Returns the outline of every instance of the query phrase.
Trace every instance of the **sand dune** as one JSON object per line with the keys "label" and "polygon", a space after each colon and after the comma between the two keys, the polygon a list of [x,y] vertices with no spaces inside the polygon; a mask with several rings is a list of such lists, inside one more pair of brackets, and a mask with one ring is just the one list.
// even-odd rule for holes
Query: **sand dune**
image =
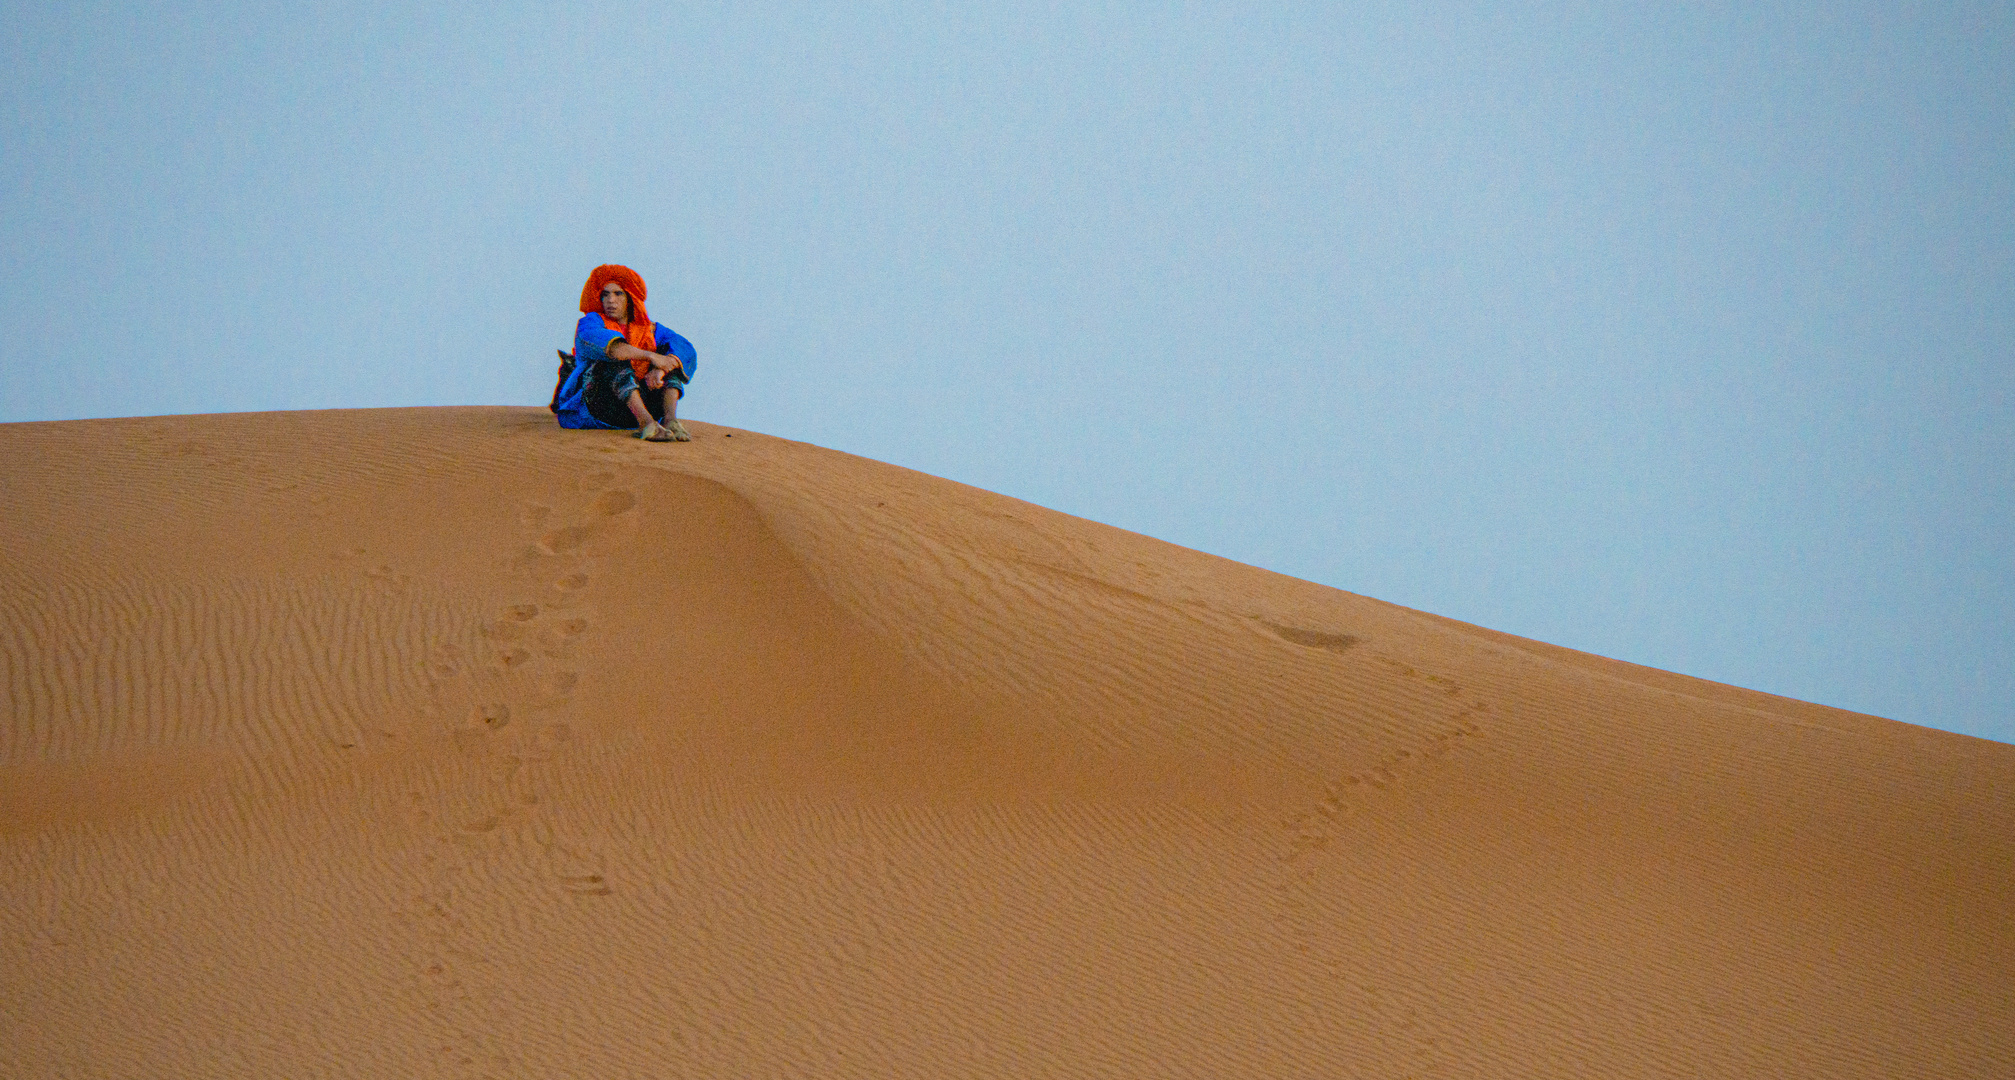
{"label": "sand dune", "polygon": [[0,426],[0,666],[0,1076],[1305,1077],[2015,1076],[2015,748],[1580,655],[1266,572],[885,464],[704,423],[687,446],[557,430],[542,409],[446,409],[182,417]]}

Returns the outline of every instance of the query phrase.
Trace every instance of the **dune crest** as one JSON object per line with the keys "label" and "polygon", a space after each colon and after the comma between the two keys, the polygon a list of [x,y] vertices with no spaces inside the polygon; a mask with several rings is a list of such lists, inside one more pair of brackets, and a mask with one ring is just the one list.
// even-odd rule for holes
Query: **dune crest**
{"label": "dune crest", "polygon": [[0,729],[0,1076],[1328,1076],[2015,1076],[2015,748],[1621,664],[1294,580],[925,475],[799,443],[688,421],[697,441],[670,447],[554,428],[545,410],[474,408],[177,417],[0,426],[0,661],[7,703]]}

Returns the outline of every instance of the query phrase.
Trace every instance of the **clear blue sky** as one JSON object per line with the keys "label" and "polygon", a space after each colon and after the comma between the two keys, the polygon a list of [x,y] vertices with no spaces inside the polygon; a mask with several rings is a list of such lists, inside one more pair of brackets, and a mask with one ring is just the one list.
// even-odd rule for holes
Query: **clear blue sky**
{"label": "clear blue sky", "polygon": [[687,414],[880,458],[1316,581],[1575,648],[1898,719],[2015,742],[2015,6],[2005,4],[1616,4],[800,5],[23,4],[9,1],[0,46],[0,420],[327,407],[543,402],[588,269],[615,260],[645,274],[655,315],[696,341],[704,363]]}

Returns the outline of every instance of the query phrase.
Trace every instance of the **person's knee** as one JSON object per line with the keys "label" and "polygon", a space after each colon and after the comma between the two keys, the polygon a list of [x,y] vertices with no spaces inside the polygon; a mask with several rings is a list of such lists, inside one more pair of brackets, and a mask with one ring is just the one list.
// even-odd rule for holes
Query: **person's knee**
{"label": "person's knee", "polygon": [[626,401],[639,394],[641,389],[632,371],[626,365],[615,372],[611,380],[611,390],[618,399]]}

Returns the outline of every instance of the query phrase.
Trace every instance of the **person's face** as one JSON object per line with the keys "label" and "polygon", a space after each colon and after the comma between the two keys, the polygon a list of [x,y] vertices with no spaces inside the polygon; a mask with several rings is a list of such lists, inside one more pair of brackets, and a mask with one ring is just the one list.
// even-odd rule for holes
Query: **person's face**
{"label": "person's face", "polygon": [[629,321],[630,301],[627,293],[619,284],[609,283],[604,286],[601,292],[601,302],[603,313],[607,318],[621,322]]}

